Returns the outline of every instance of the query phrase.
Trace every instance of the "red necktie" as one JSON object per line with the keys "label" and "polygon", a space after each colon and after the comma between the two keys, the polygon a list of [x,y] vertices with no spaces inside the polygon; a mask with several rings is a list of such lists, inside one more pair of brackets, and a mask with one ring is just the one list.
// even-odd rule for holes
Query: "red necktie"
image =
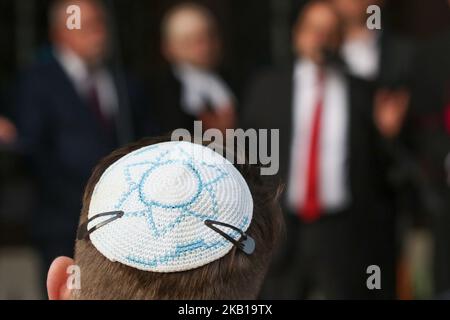
{"label": "red necktie", "polygon": [[98,94],[97,86],[96,85],[94,81],[89,88],[87,95],[88,103],[91,110],[94,115],[99,122],[103,129],[108,130],[110,129],[110,120],[102,111]]}
{"label": "red necktie", "polygon": [[318,83],[317,98],[312,119],[312,126],[310,144],[306,175],[306,189],[304,203],[300,210],[300,218],[306,222],[311,222],[319,218],[321,213],[321,208],[319,196],[319,165],[320,157],[319,153],[320,149],[320,143],[321,121],[323,105],[323,98],[324,76],[322,71],[319,71],[318,76]]}

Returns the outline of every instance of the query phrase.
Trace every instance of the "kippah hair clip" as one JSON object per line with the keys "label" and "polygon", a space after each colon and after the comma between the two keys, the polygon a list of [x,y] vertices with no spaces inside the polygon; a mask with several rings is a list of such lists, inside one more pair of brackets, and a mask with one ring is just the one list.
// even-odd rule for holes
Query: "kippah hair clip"
{"label": "kippah hair clip", "polygon": [[[204,222],[206,226],[216,232],[235,245],[239,249],[248,255],[250,255],[254,252],[255,248],[255,242],[253,238],[248,235],[240,229],[232,225],[225,223],[217,221],[211,220],[205,220]],[[82,240],[86,239],[88,235],[107,224],[120,218],[124,215],[124,211],[111,211],[97,214],[88,219],[87,221],[81,224],[77,233],[77,239]],[[229,228],[239,233],[241,236],[239,240],[236,240],[214,225],[217,225]],[[96,225],[89,229],[88,228],[88,224],[94,220],[100,217],[104,217],[107,216],[111,216],[111,218],[105,220]]]}
{"label": "kippah hair clip", "polygon": [[[96,230],[109,223],[120,218],[124,215],[124,211],[109,211],[111,212],[106,212],[97,214],[88,219],[87,221],[80,225],[80,226],[77,233],[77,238],[78,240],[82,240],[86,239],[88,235],[89,235]],[[88,224],[94,220],[100,217],[104,217],[105,216],[112,216],[112,217],[103,221],[89,229],[88,228]]]}
{"label": "kippah hair clip", "polygon": [[[235,245],[239,249],[248,255],[250,255],[254,252],[255,248],[255,242],[253,238],[248,235],[240,229],[232,225],[217,221],[211,220],[205,220],[204,222],[206,226],[216,232]],[[223,231],[214,225],[224,226],[238,232],[241,236],[239,240],[236,240]]]}

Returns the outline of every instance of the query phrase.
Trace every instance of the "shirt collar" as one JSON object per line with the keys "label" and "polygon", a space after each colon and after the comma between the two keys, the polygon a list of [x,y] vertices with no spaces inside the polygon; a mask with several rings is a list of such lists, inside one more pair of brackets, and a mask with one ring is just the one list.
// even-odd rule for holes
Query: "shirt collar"
{"label": "shirt collar", "polygon": [[56,58],[59,62],[66,73],[72,81],[74,81],[77,86],[83,84],[87,80],[89,76],[88,67],[80,57],[72,50],[68,48],[64,47],[60,47],[55,49],[55,54]]}
{"label": "shirt collar", "polygon": [[302,59],[298,59],[295,63],[294,70],[294,79],[298,80],[301,79],[315,79],[317,74],[318,69],[318,65],[311,60],[304,58],[300,58]]}

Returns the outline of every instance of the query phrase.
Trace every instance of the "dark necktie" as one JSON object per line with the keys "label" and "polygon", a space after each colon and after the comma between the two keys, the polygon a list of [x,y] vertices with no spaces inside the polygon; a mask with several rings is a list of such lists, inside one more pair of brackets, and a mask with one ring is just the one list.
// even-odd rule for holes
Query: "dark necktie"
{"label": "dark necktie", "polygon": [[91,81],[91,85],[89,87],[87,94],[87,100],[92,113],[93,113],[98,122],[104,130],[109,131],[111,128],[111,119],[106,115],[104,113],[101,108],[100,101],[97,88],[95,81]]}

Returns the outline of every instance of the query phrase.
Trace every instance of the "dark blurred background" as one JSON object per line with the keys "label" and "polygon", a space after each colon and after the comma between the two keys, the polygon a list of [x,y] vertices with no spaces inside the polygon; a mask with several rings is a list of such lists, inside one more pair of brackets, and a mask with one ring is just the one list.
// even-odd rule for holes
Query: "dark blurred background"
{"label": "dark blurred background", "polygon": [[[307,0],[277,1],[262,0],[256,1],[208,0],[210,1],[197,1],[211,9],[218,21],[224,40],[224,65],[238,82],[243,84],[252,72],[261,66],[288,63],[290,58],[290,30],[299,10]],[[112,9],[117,39],[119,43],[122,62],[138,74],[145,76],[148,70],[162,65],[163,61],[160,51],[160,25],[163,14],[178,1],[156,1],[146,2],[137,0],[125,1],[105,1],[108,7]],[[48,42],[48,22],[47,11],[50,0],[30,1],[23,0],[15,1],[2,0],[0,4],[1,8],[1,33],[2,49],[0,53],[2,63],[0,76],[2,89],[6,89],[19,70],[34,58],[38,49]],[[445,0],[422,1],[418,0],[387,1],[382,14],[383,28],[388,28],[419,41],[432,37],[448,27],[450,23],[448,5]]]}
{"label": "dark blurred background", "polygon": [[[256,72],[266,67],[289,65],[292,59],[291,30],[299,10],[309,1],[303,0],[210,0],[197,2],[209,8],[216,18],[223,41],[223,69],[239,101],[244,97],[247,86]],[[0,150],[0,299],[19,298],[41,299],[43,295],[40,285],[39,258],[31,248],[31,242],[29,233],[30,215],[36,200],[35,184],[26,162],[19,151],[5,145]],[[160,31],[161,20],[166,11],[180,1],[109,0],[104,3],[109,12],[113,46],[113,59],[120,69],[127,70],[145,84],[166,65],[160,47],[161,40]],[[14,117],[14,91],[20,73],[42,55],[49,44],[48,27],[48,10],[51,0],[0,0],[0,113],[7,117]],[[418,50],[432,39],[450,28],[450,12],[448,0],[393,0],[385,2],[382,12],[383,30],[389,30],[410,40]],[[433,298],[430,281],[430,233],[417,232],[412,236],[406,233],[405,258],[399,263],[398,298]],[[418,269],[418,279],[411,280],[414,268]],[[147,92],[151,99],[152,91]]]}

